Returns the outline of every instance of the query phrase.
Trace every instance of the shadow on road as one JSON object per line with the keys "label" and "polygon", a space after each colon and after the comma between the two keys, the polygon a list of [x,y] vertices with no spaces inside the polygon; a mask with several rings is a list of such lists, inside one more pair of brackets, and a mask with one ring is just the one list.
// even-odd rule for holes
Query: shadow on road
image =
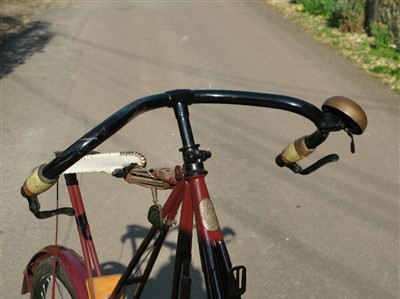
{"label": "shadow on road", "polygon": [[[169,259],[154,276],[149,278],[143,293],[143,297],[158,298],[167,298],[171,292],[172,284],[172,277],[174,268],[175,258],[176,243],[167,241],[165,240],[162,251],[169,250]],[[141,241],[148,234],[148,228],[136,225],[127,225],[127,231],[121,238],[121,243],[131,242],[133,254],[135,254]],[[207,295],[203,285],[203,278],[201,270],[193,267],[191,268],[192,286],[192,298],[205,298]],[[111,261],[100,264],[104,275],[121,274],[125,269],[125,265],[114,261]],[[235,232],[230,228],[223,228],[222,231],[226,244],[235,237]],[[126,294],[128,298],[132,297],[134,293],[134,287],[127,290]],[[177,227],[173,227],[170,231],[177,229]],[[140,276],[140,268],[138,272]]]}
{"label": "shadow on road", "polygon": [[20,33],[9,35],[5,41],[1,44],[0,51],[0,79],[9,74],[18,66],[25,63],[25,61],[35,53],[41,52],[46,44],[51,40],[54,35],[53,33],[49,32],[48,28],[50,24],[47,22],[37,21],[32,23]]}

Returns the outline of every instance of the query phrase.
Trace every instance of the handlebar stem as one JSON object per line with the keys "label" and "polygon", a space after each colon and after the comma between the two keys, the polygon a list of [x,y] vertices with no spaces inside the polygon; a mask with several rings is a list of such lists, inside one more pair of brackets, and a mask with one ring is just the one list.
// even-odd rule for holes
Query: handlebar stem
{"label": "handlebar stem", "polygon": [[201,174],[207,174],[203,162],[212,155],[210,153],[208,157],[207,152],[199,150],[199,144],[195,144],[194,138],[190,122],[188,104],[193,102],[194,96],[193,92],[185,90],[177,90],[166,93],[169,94],[178,124],[179,129],[183,146],[180,150],[182,153],[185,169],[185,177]]}

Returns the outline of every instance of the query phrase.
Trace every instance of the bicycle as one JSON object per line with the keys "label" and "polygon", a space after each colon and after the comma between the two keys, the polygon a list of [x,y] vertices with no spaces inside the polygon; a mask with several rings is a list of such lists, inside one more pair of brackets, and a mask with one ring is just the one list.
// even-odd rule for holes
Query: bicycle
{"label": "bicycle", "polygon": [[[277,166],[288,168],[297,174],[308,175],[324,165],[339,160],[338,154],[330,154],[304,169],[297,162],[312,154],[316,148],[326,140],[331,132],[344,130],[351,137],[351,152],[355,152],[353,135],[361,135],[367,127],[367,117],[362,108],[352,100],[339,96],[332,97],[325,101],[321,110],[306,101],[287,96],[263,93],[219,90],[174,90],[139,99],[120,109],[83,136],[47,164],[36,167],[21,188],[21,193],[28,201],[30,210],[39,220],[60,215],[75,216],[84,257],[79,256],[75,251],[57,244],[46,247],[34,255],[25,269],[22,293],[30,293],[32,298],[54,298],[56,290],[62,298],[66,295],[71,298],[122,298],[128,285],[137,285],[132,298],[140,298],[167,234],[176,221],[177,213],[180,208],[180,217],[173,275],[171,298],[190,298],[192,280],[190,273],[193,228],[196,224],[201,264],[208,298],[240,298],[246,292],[246,269],[243,265],[233,266],[223,238],[217,216],[204,179],[207,173],[203,163],[212,156],[210,151],[200,149],[200,145],[195,142],[189,117],[189,106],[193,104],[225,104],[244,105],[279,109],[298,114],[313,122],[317,128],[315,132],[300,138],[286,147],[275,159]],[[151,188],[154,202],[147,213],[151,227],[122,275],[103,276],[91,235],[76,173],[100,171],[109,173],[128,182]],[[104,154],[93,152],[96,147],[123,127],[139,114],[161,108],[173,108],[182,141],[183,166],[172,168],[147,168],[145,156],[135,152]],[[41,211],[37,196],[55,185],[62,173],[65,177],[72,207],[61,207],[48,211]],[[163,207],[158,203],[156,190],[172,189]],[[141,275],[135,275],[143,258],[148,260]]]}

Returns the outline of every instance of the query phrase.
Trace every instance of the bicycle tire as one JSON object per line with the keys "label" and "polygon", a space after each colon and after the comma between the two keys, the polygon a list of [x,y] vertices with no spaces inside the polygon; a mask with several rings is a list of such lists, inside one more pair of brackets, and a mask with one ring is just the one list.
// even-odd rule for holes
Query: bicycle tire
{"label": "bicycle tire", "polygon": [[52,298],[53,272],[53,267],[54,257],[50,257],[42,261],[41,261],[35,272],[35,273],[32,285],[33,299],[41,299],[50,298],[54,299],[59,298],[66,298],[77,299],[76,293],[72,286],[71,282],[62,266],[58,262],[56,268],[56,283],[55,296],[56,297]]}

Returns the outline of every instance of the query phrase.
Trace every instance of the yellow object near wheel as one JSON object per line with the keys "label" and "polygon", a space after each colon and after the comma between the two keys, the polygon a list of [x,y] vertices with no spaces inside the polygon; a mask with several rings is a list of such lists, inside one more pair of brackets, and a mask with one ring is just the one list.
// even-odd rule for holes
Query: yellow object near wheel
{"label": "yellow object near wheel", "polygon": [[[116,275],[110,275],[98,277],[88,278],[86,282],[87,290],[88,288],[89,299],[108,299],[118,282],[122,275],[118,274],[114,274]],[[125,295],[121,295],[118,299],[123,299]]]}

